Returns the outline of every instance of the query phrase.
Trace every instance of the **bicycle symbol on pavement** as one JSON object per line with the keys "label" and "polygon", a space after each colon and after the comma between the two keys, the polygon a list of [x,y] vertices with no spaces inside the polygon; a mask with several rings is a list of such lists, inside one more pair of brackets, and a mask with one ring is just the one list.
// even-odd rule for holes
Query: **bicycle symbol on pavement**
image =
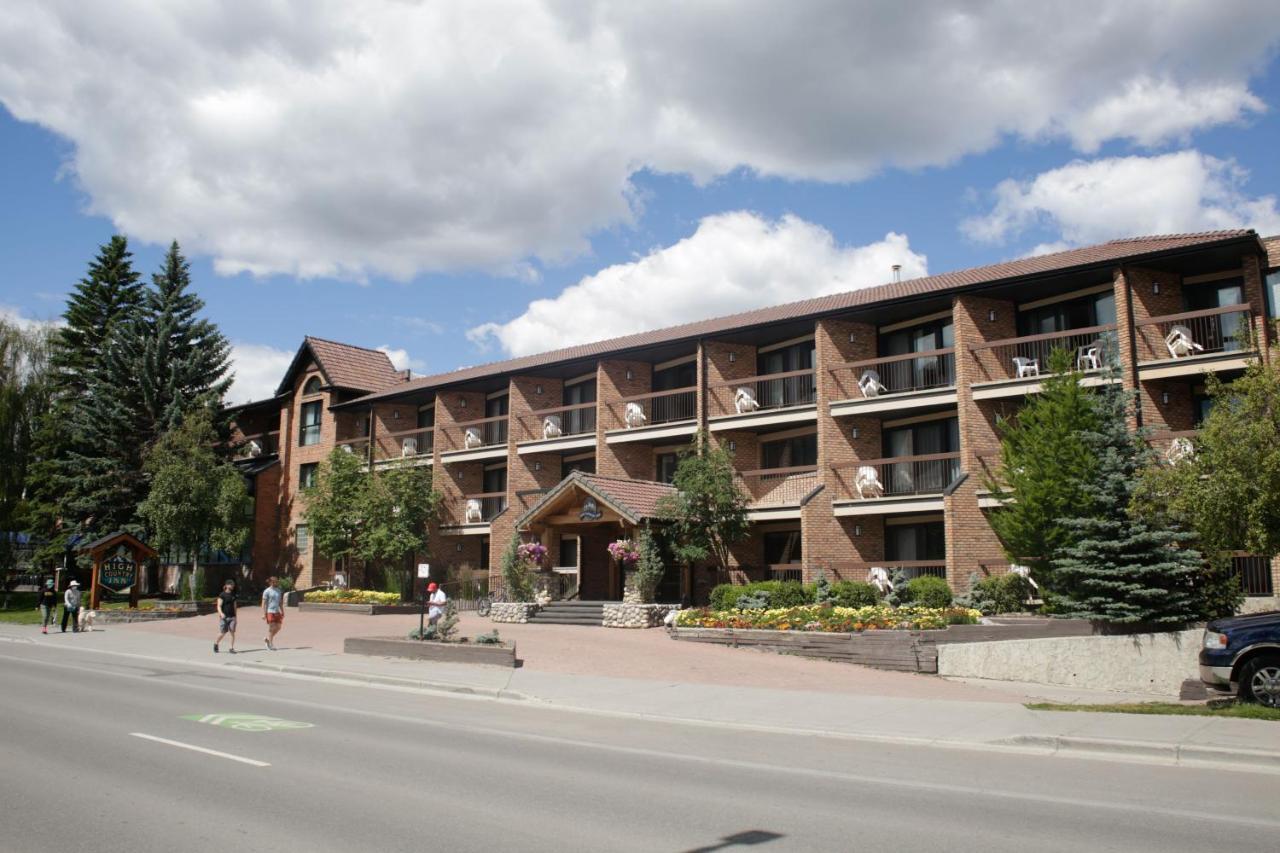
{"label": "bicycle symbol on pavement", "polygon": [[184,719],[239,731],[257,732],[312,728],[315,724],[304,722],[287,720],[273,717],[255,714],[216,713],[203,715],[197,714],[181,716]]}

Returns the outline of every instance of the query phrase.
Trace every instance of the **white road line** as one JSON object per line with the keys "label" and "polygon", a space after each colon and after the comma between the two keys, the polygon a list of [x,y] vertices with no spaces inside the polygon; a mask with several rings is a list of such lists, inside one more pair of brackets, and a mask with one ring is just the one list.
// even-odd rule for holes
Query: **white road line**
{"label": "white road line", "polygon": [[190,750],[243,763],[258,767],[270,767],[269,763],[256,760],[198,746],[184,743],[143,733],[131,732],[131,736]]}

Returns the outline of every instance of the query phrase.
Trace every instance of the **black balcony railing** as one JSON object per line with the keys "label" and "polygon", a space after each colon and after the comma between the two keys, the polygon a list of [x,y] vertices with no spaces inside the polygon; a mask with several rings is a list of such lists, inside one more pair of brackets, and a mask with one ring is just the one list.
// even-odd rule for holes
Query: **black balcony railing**
{"label": "black balcony railing", "polygon": [[863,500],[876,498],[941,493],[960,475],[961,465],[959,452],[855,461],[833,466],[840,486],[839,499]]}
{"label": "black balcony railing", "polygon": [[953,348],[943,348],[924,352],[891,356],[839,364],[831,369],[837,385],[837,392],[845,399],[867,398],[890,394],[950,387],[955,384],[955,357]]}

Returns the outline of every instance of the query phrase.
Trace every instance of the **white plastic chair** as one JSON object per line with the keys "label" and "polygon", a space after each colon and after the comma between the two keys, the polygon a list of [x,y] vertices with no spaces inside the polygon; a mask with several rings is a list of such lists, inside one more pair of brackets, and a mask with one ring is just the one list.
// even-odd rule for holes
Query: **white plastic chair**
{"label": "white plastic chair", "polygon": [[1101,346],[1100,342],[1095,342],[1078,348],[1076,366],[1078,370],[1096,370],[1101,369],[1102,365],[1101,356]]}
{"label": "white plastic chair", "polygon": [[1204,347],[1194,341],[1189,328],[1183,325],[1174,325],[1165,337],[1165,344],[1172,358],[1176,359],[1193,355],[1198,351],[1203,351]]}
{"label": "white plastic chair", "polygon": [[645,425],[647,419],[643,408],[639,403],[633,402],[628,402],[625,407],[624,414],[624,421],[627,429],[641,427]]}
{"label": "white plastic chair", "polygon": [[562,433],[561,419],[559,415],[549,415],[544,417],[542,426],[542,430],[544,439],[548,439],[560,437]]}
{"label": "white plastic chair", "polygon": [[418,440],[414,437],[408,437],[402,440],[402,458],[407,457],[416,456],[418,452]]}
{"label": "white plastic chair", "polygon": [[475,427],[469,427],[465,429],[464,440],[464,449],[471,449],[483,446],[483,439],[479,428]]}
{"label": "white plastic chair", "polygon": [[888,570],[883,567],[873,566],[869,569],[866,581],[876,588],[881,594],[885,594],[893,589],[893,584]]}
{"label": "white plastic chair", "polygon": [[1183,437],[1174,438],[1165,454],[1165,461],[1171,465],[1175,465],[1194,456],[1195,452],[1194,446],[1190,439]]}
{"label": "white plastic chair", "polygon": [[754,412],[760,408],[759,402],[755,398],[753,393],[750,389],[743,387],[739,387],[735,393],[735,409],[738,414]]}
{"label": "white plastic chair", "polygon": [[881,382],[877,371],[873,369],[868,369],[863,371],[858,381],[858,386],[864,398],[877,398],[879,394],[888,390]]}
{"label": "white plastic chair", "polygon": [[1014,357],[1012,359],[1017,379],[1040,376],[1040,368],[1038,359],[1034,358]]}
{"label": "white plastic chair", "polygon": [[483,516],[481,504],[478,499],[468,499],[466,503],[465,512],[465,523],[481,523],[483,520]]}
{"label": "white plastic chair", "polygon": [[860,498],[865,499],[869,497],[882,497],[884,489],[878,475],[878,470],[873,466],[860,466],[855,473],[854,484]]}

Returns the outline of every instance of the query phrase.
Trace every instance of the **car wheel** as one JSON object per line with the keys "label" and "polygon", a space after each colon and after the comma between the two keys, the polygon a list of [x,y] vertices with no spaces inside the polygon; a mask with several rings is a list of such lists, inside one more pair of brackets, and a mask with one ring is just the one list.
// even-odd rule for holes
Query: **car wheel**
{"label": "car wheel", "polygon": [[1239,684],[1239,694],[1241,699],[1247,701],[1252,700],[1269,707],[1280,707],[1280,656],[1267,655],[1251,659],[1242,669]]}

